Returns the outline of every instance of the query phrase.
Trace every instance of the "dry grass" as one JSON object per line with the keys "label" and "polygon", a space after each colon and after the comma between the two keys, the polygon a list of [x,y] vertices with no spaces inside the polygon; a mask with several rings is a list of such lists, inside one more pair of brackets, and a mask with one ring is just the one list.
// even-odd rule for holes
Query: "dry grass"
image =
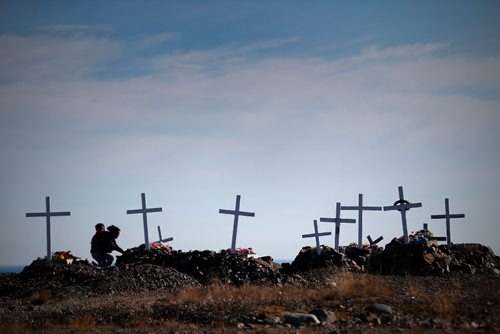
{"label": "dry grass", "polygon": [[170,304],[172,299],[178,304],[189,304],[206,305],[224,303],[243,304],[253,306],[258,313],[265,313],[280,316],[283,308],[275,306],[304,304],[308,305],[319,303],[324,300],[352,299],[357,300],[387,300],[393,297],[393,289],[380,276],[356,274],[344,272],[335,277],[335,285],[323,288],[319,287],[314,289],[291,285],[277,286],[265,286],[246,285],[239,287],[216,284],[206,287],[189,288],[181,291],[174,298],[168,297]]}
{"label": "dry grass", "polygon": [[331,300],[345,298],[370,300],[375,299],[389,299],[393,293],[393,291],[380,276],[354,274],[350,272],[341,272],[337,278],[336,287],[329,289],[324,296],[325,299],[329,299]]}
{"label": "dry grass", "polygon": [[46,290],[44,290],[40,291],[34,292],[32,296],[31,297],[31,303],[34,305],[41,305],[45,304],[49,301],[50,297],[50,292]]}
{"label": "dry grass", "polygon": [[[484,286],[474,280],[464,282],[458,279],[441,279],[424,277],[387,277],[356,273],[342,272],[328,277],[336,284],[323,284],[313,288],[294,285],[245,285],[240,287],[219,284],[186,289],[177,293],[159,291],[129,295],[109,295],[82,299],[74,298],[63,300],[52,299],[46,291],[36,292],[29,301],[41,305],[32,309],[37,318],[31,326],[27,318],[19,319],[10,318],[13,322],[1,321],[0,333],[17,333],[35,331],[33,326],[46,325],[60,333],[68,331],[96,333],[97,329],[109,332],[126,328],[146,332],[152,329],[165,329],[183,331],[206,329],[212,332],[233,332],[239,322],[246,323],[252,317],[263,315],[282,318],[285,312],[309,312],[318,306],[333,312],[340,323],[345,320],[353,321],[358,318],[362,318],[368,305],[373,302],[386,303],[403,316],[417,319],[438,318],[448,323],[457,322],[457,318],[462,319],[481,316],[485,306],[492,315],[497,308],[495,301],[495,289],[484,291]],[[266,332],[285,333],[287,328],[265,328]],[[14,308],[25,309],[23,304],[12,304]],[[302,328],[297,331],[307,334],[310,328]],[[3,315],[16,315],[5,308]],[[254,333],[265,329],[257,327],[252,329]],[[491,323],[499,322],[492,317]],[[480,311],[475,305],[483,306]]]}

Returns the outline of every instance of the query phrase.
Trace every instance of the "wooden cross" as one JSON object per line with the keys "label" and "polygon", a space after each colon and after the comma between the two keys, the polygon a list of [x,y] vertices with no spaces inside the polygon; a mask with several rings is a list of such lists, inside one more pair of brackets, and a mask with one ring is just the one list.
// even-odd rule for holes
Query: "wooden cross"
{"label": "wooden cross", "polygon": [[431,215],[431,219],[446,219],[446,228],[447,232],[446,239],[448,248],[452,247],[451,246],[450,227],[450,219],[453,218],[465,218],[465,214],[450,214],[449,205],[449,199],[445,197],[445,214],[443,215]]}
{"label": "wooden cross", "polygon": [[[429,239],[433,240],[442,241],[446,241],[446,237],[434,237],[433,235],[433,237]],[[423,225],[423,229],[426,233],[428,230],[428,225],[429,224],[425,223]]]}
{"label": "wooden cross", "polygon": [[165,238],[167,239],[162,239],[161,229],[160,226],[157,226],[158,230],[159,237],[159,241],[157,242],[168,242],[174,240],[173,237]]}
{"label": "wooden cross", "polygon": [[236,241],[238,225],[238,220],[239,216],[242,216],[255,217],[255,213],[249,212],[240,211],[240,200],[241,196],[237,194],[236,199],[236,201],[235,210],[231,210],[219,209],[219,213],[222,214],[227,214],[234,215],[233,231],[232,238],[231,248],[231,252],[235,252],[236,248]]}
{"label": "wooden cross", "polygon": [[46,217],[46,227],[47,249],[47,264],[49,265],[51,262],[51,236],[50,221],[50,217],[61,216],[70,216],[70,212],[69,211],[61,212],[51,212],[50,209],[50,197],[46,195],[45,199],[46,205],[46,210],[45,212],[33,213],[26,213],[26,217]]}
{"label": "wooden cross", "polygon": [[319,233],[318,231],[317,220],[314,220],[314,225],[315,233],[309,234],[304,234],[303,233],[302,238],[305,238],[314,237],[316,241],[316,246],[318,256],[319,255],[321,255],[321,252],[319,238],[321,236],[331,235],[331,232],[325,232]]}
{"label": "wooden cross", "polygon": [[399,192],[399,200],[395,202],[393,206],[384,206],[383,211],[396,210],[400,211],[402,219],[404,238],[404,243],[407,244],[409,243],[408,234],[406,215],[406,211],[410,209],[411,208],[415,208],[420,207],[423,205],[420,203],[411,203],[404,199],[403,191],[403,187],[399,186],[398,188]]}
{"label": "wooden cross", "polygon": [[362,223],[363,211],[382,211],[382,207],[367,206],[363,206],[363,194],[359,194],[358,206],[341,206],[341,210],[357,210],[358,212],[358,249],[362,249],[363,248],[362,241],[362,237],[363,227]]}
{"label": "wooden cross", "polygon": [[341,203],[337,201],[336,206],[336,217],[334,218],[320,218],[320,222],[329,222],[334,223],[336,224],[335,229],[335,250],[338,251],[339,247],[340,223],[354,223],[357,221],[354,219],[344,219],[340,218],[341,207]]}
{"label": "wooden cross", "polygon": [[375,245],[382,240],[383,240],[383,236],[378,237],[374,242],[369,234],[367,237],[367,238],[369,242],[371,248],[374,244]]}
{"label": "wooden cross", "polygon": [[147,217],[147,213],[156,212],[161,212],[163,208],[146,208],[146,202],[145,193],[141,193],[142,207],[142,209],[127,210],[127,214],[135,214],[142,213],[143,217],[144,236],[145,240],[145,246],[146,250],[149,250],[150,248],[148,233]]}

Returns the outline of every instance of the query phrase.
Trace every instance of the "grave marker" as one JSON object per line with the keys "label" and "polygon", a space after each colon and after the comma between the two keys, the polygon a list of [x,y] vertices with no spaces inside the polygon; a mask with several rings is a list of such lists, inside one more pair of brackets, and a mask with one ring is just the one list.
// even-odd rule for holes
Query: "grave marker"
{"label": "grave marker", "polygon": [[403,186],[398,186],[399,194],[399,200],[395,202],[393,206],[384,206],[383,209],[384,211],[397,210],[401,212],[402,224],[403,225],[404,243],[407,244],[409,243],[408,236],[407,222],[406,215],[406,211],[412,208],[422,207],[422,203],[411,203],[404,199],[403,190]]}
{"label": "grave marker", "polygon": [[135,214],[142,213],[143,217],[143,226],[144,230],[145,246],[146,250],[149,250],[150,248],[148,233],[147,217],[147,213],[157,212],[161,212],[163,208],[146,208],[146,202],[145,193],[141,193],[142,207],[141,209],[127,210],[127,214]]}
{"label": "grave marker", "polygon": [[[434,237],[433,235],[433,237],[429,239],[431,240],[444,241],[446,241],[446,237]],[[423,225],[423,229],[426,233],[428,230],[428,225],[429,224],[425,223]]]}
{"label": "grave marker", "polygon": [[367,238],[369,242],[371,248],[374,244],[375,245],[382,240],[383,240],[383,236],[378,237],[374,242],[369,234],[367,237]]}
{"label": "grave marker", "polygon": [[431,215],[431,219],[446,219],[446,225],[447,237],[446,235],[447,245],[449,249],[451,247],[450,226],[450,222],[451,218],[465,218],[465,214],[450,214],[449,205],[449,199],[445,197],[445,214],[443,215]]}
{"label": "grave marker", "polygon": [[363,248],[362,241],[362,235],[363,227],[362,223],[363,211],[382,211],[382,207],[376,206],[378,207],[372,206],[363,206],[363,194],[359,194],[358,201],[358,206],[341,206],[341,210],[357,210],[358,212],[358,249],[362,249]]}
{"label": "grave marker", "polygon": [[321,252],[319,238],[321,236],[331,235],[331,232],[323,232],[319,233],[318,231],[317,220],[314,220],[314,227],[315,233],[309,234],[304,234],[303,233],[302,238],[305,238],[314,237],[316,241],[316,246],[318,256],[319,255],[321,255]]}
{"label": "grave marker", "polygon": [[164,242],[168,242],[174,240],[173,237],[165,238],[167,239],[162,239],[161,229],[160,226],[157,226],[158,230],[159,237],[159,241],[158,241],[159,243]]}
{"label": "grave marker", "polygon": [[45,212],[33,213],[26,213],[26,217],[46,217],[46,228],[47,250],[47,264],[50,264],[51,260],[51,238],[50,217],[61,216],[70,216],[70,212],[69,211],[61,212],[51,212],[50,209],[50,197],[46,196],[45,200],[46,204],[46,210]]}
{"label": "grave marker", "polygon": [[231,248],[231,252],[235,252],[236,248],[236,241],[238,225],[239,216],[242,216],[255,217],[255,213],[249,212],[240,211],[240,201],[241,195],[237,195],[236,197],[236,201],[235,210],[231,210],[219,209],[219,213],[222,214],[227,214],[234,215],[233,231],[232,238]]}
{"label": "grave marker", "polygon": [[334,218],[320,218],[320,222],[329,222],[334,223],[336,224],[335,229],[335,250],[338,251],[339,247],[340,223],[354,223],[357,221],[354,219],[346,219],[340,218],[341,207],[341,203],[337,201],[336,206],[336,217]]}

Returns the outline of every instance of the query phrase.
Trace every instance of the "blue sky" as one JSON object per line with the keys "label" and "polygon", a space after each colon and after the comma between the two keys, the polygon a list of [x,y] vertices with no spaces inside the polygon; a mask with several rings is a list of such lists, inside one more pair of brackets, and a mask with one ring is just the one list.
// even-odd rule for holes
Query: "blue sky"
{"label": "blue sky", "polygon": [[[257,213],[255,218],[241,217],[237,244],[277,258],[293,258],[302,246],[315,244],[313,239],[303,240],[300,235],[313,232],[313,220],[334,214],[335,202],[354,206],[361,192],[367,205],[391,205],[398,197],[397,187],[403,185],[407,199],[424,205],[407,213],[410,231],[419,229],[426,221],[435,234],[445,235],[444,221],[430,221],[430,215],[444,213],[444,198],[449,197],[452,213],[466,213],[466,218],[452,221],[452,242],[482,242],[499,253],[496,202],[500,194],[500,134],[500,26],[495,17],[500,5],[494,1],[390,1],[359,3],[328,1],[222,1],[142,2],[138,1],[80,2],[52,1],[0,2],[0,213],[0,264],[26,264],[45,253],[45,224],[43,218],[26,218],[24,213],[44,210],[44,196],[51,196],[54,211],[71,211],[71,217],[55,217],[52,226],[52,250],[71,250],[76,255],[89,258],[89,243],[95,223],[113,224],[123,228],[118,243],[125,249],[144,242],[141,218],[124,212],[140,207],[140,192],[146,192],[148,205],[164,209],[149,216],[151,239],[156,237],[159,224],[165,237],[174,236],[174,249],[225,249],[231,245],[232,219],[217,210],[233,208],[236,194],[242,194],[241,209]],[[383,243],[402,234],[401,220],[396,212],[367,212],[364,216],[364,235],[385,236]],[[345,224],[341,229],[340,243],[344,245],[357,240],[357,227]],[[333,226],[321,222],[319,231],[333,231]],[[333,237],[323,237],[322,244],[333,245]],[[344,218],[356,218],[355,212],[343,212]]]}

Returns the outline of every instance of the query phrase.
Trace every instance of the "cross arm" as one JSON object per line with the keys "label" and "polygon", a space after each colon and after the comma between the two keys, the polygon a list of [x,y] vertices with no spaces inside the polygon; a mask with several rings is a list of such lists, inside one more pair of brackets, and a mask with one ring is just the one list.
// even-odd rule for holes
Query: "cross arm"
{"label": "cross arm", "polygon": [[449,218],[465,218],[465,214],[451,214],[447,215],[446,214],[442,215],[431,215],[431,219],[444,219],[448,217]]}
{"label": "cross arm", "polygon": [[43,212],[41,213],[26,213],[26,217],[39,217],[56,216],[70,216],[70,212],[51,212],[47,213]]}
{"label": "cross arm", "polygon": [[325,236],[333,234],[330,232],[322,232],[320,233],[304,234],[303,233],[302,238],[306,238],[320,236]]}
{"label": "cross arm", "polygon": [[243,216],[255,217],[255,213],[250,212],[238,211],[231,210],[219,209],[219,213],[223,214],[227,214]]}
{"label": "cross arm", "polygon": [[382,211],[382,207],[368,206],[361,206],[363,207],[355,206],[341,206],[341,209],[344,210],[361,210],[378,211]]}
{"label": "cross arm", "polygon": [[127,210],[127,214],[134,214],[148,212],[146,213],[153,212],[162,212],[162,208],[152,208],[148,209],[144,209],[146,210],[141,209]]}
{"label": "cross arm", "polygon": [[384,206],[383,209],[384,211],[395,210],[406,210],[412,208],[422,207],[422,203],[413,203],[411,204],[402,204],[390,206]]}
{"label": "cross arm", "polygon": [[162,242],[167,242],[172,241],[175,239],[172,237],[170,237],[165,239],[159,240]]}
{"label": "cross arm", "polygon": [[49,215],[46,213],[26,213],[26,217],[46,217]]}

